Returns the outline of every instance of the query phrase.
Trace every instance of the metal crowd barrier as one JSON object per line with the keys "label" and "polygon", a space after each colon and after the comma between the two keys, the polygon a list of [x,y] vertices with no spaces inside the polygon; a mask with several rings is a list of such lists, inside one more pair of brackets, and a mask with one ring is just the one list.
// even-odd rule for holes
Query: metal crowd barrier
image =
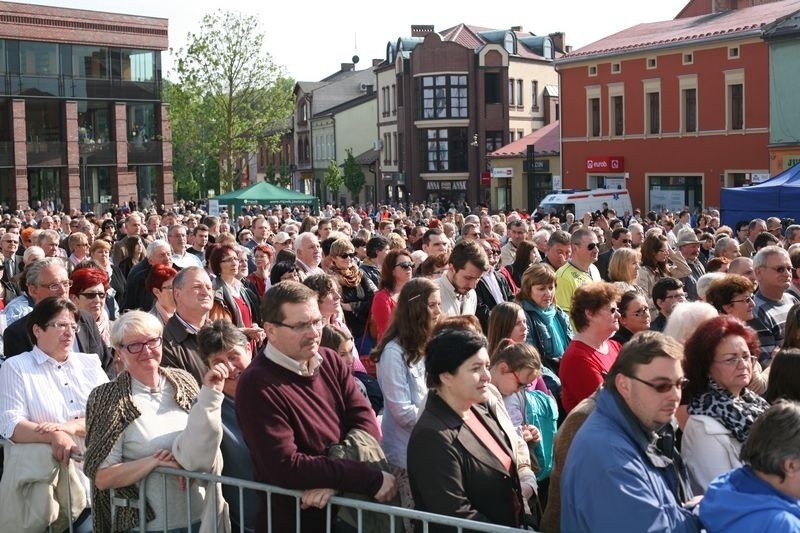
{"label": "metal crowd barrier", "polygon": [[[430,525],[451,526],[459,533],[466,530],[487,533],[508,533],[521,531],[518,529],[387,505],[342,497],[333,496],[326,506],[326,528],[324,533],[331,533],[335,516],[334,506],[354,509],[357,519],[357,531],[361,533],[363,529],[363,513],[368,512],[388,516],[390,528],[386,533],[402,533],[404,518],[416,522],[415,531],[428,533]],[[140,502],[134,502],[117,498],[112,491],[112,518],[115,512],[115,507],[137,504],[140,520],[140,531],[147,531],[145,514],[147,509],[144,504],[147,484],[154,481],[150,479],[156,474],[164,474],[161,478],[166,489],[166,475],[184,478],[187,487],[191,480],[209,482],[236,488],[239,494],[239,509],[231,509],[232,514],[238,512],[239,517],[245,517],[244,491],[249,489],[265,493],[267,498],[267,513],[268,533],[288,533],[274,531],[272,524],[272,495],[281,495],[295,497],[296,531],[300,531],[301,523],[301,511],[300,506],[302,491],[289,489],[230,477],[163,467],[159,467],[139,484]],[[189,491],[185,491],[187,507],[186,528],[191,531],[192,513]],[[212,499],[209,505],[216,506],[216,491],[212,490],[205,496]],[[238,529],[239,533],[244,533],[246,530],[243,519]],[[212,528],[215,533],[219,530],[215,521]],[[166,515],[164,520],[165,528],[168,521]]]}

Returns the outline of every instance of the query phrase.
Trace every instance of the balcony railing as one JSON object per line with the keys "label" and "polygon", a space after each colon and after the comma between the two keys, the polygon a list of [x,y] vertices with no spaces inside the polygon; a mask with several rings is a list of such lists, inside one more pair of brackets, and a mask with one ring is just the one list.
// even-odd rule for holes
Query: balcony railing
{"label": "balcony railing", "polygon": [[79,153],[81,158],[85,160],[86,164],[91,165],[110,165],[115,163],[116,159],[115,144],[111,142],[99,143],[92,143],[86,142],[79,145]]}
{"label": "balcony railing", "polygon": [[66,163],[65,151],[66,144],[63,142],[54,142],[36,141],[27,143],[27,160],[28,166],[44,166],[51,167],[64,166]]}
{"label": "balcony railing", "polygon": [[141,165],[154,164],[162,164],[162,141],[151,141],[137,142],[128,142],[128,163]]}

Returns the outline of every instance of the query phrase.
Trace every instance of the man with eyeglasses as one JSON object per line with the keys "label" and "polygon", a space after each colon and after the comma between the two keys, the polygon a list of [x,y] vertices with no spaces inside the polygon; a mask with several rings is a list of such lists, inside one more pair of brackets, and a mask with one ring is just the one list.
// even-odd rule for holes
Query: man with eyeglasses
{"label": "man with eyeglasses", "polygon": [[176,308],[175,312],[165,325],[163,335],[162,366],[179,368],[191,373],[200,385],[208,369],[201,356],[196,333],[206,324],[213,302],[213,290],[210,278],[203,268],[192,266],[179,271],[173,280],[172,287]]}
{"label": "man with eyeglasses", "polygon": [[658,311],[656,318],[651,321],[650,330],[663,332],[667,321],[675,306],[686,301],[686,294],[684,291],[684,285],[682,281],[671,277],[666,277],[658,280],[654,285],[652,291],[652,299]]}
{"label": "man with eyeglasses", "polygon": [[701,527],[698,517],[691,511],[700,499],[693,497],[686,468],[675,446],[674,423],[685,382],[682,366],[683,348],[677,341],[660,333],[645,331],[637,334],[623,347],[605,379],[604,388],[598,392],[595,408],[578,431],[570,447],[561,478],[561,530],[570,532],[615,531],[643,531],[699,532]]}
{"label": "man with eyeglasses", "polygon": [[16,259],[16,253],[19,247],[19,235],[11,232],[5,232],[0,239],[0,250],[3,256],[2,259],[4,268],[3,277],[3,281],[9,281],[18,273],[18,265]]}
{"label": "man with eyeglasses", "polygon": [[630,229],[622,227],[616,227],[611,233],[611,248],[600,254],[599,254],[596,265],[599,272],[603,280],[610,282],[608,271],[612,254],[618,249],[624,247],[630,248],[632,243]]}
{"label": "man with eyeglasses", "polygon": [[[330,444],[337,443],[356,432],[378,449],[379,429],[368,400],[358,389],[341,357],[334,351],[320,346],[324,320],[320,312],[316,292],[298,282],[286,281],[272,287],[266,292],[262,305],[262,316],[268,343],[240,376],[237,391],[237,419],[253,461],[255,481],[303,491],[299,513],[303,531],[325,531],[326,506],[331,496],[340,491],[367,495],[383,502],[392,498],[396,492],[395,477],[357,460],[328,458]],[[296,531],[296,502],[294,498],[275,495],[271,499],[272,531]],[[256,530],[267,531],[266,501],[263,497]]]}
{"label": "man with eyeglasses", "polygon": [[572,300],[575,290],[582,285],[595,281],[603,281],[595,264],[599,254],[597,235],[587,227],[581,227],[574,232],[570,239],[571,257],[556,273],[556,304],[569,314],[572,304]]}
{"label": "man with eyeglasses", "polygon": [[[16,318],[6,328],[3,334],[4,354],[6,358],[31,350],[33,346],[26,329],[26,318],[36,304],[48,297],[69,298],[70,280],[61,258],[45,258],[30,265],[25,276],[29,294],[18,297],[27,299],[28,311],[19,316],[17,310],[11,311]],[[104,343],[94,318],[85,311],[80,311],[78,325],[80,329],[75,336],[73,351],[97,354],[105,371],[113,376],[113,357],[109,346]]]}
{"label": "man with eyeglasses", "polygon": [[[792,272],[792,265],[788,252],[779,246],[768,246],[760,250],[753,259],[753,264],[758,287],[754,297],[756,307],[754,313],[772,332],[779,346],[784,339],[786,319],[791,308],[800,302],[797,297],[786,290],[791,286]],[[767,367],[770,359],[760,361],[763,367]]]}

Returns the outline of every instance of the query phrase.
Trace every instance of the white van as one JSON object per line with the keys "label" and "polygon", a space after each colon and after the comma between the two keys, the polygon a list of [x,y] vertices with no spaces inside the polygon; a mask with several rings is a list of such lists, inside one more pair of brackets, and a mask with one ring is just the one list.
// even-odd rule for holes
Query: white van
{"label": "white van", "polygon": [[586,212],[593,213],[604,210],[604,208],[614,209],[619,217],[627,214],[632,214],[633,210],[628,189],[587,189],[585,190],[567,190],[551,191],[542,201],[539,207],[541,213],[556,214],[561,220],[565,219],[566,212],[572,212],[577,220],[581,219]]}

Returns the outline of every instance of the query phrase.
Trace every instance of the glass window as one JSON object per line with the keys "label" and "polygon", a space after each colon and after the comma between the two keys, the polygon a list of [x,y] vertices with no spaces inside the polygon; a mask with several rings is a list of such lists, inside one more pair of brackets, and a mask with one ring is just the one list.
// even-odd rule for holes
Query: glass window
{"label": "glass window", "polygon": [[697,90],[693,88],[684,90],[684,116],[685,132],[697,132]]}
{"label": "glass window", "polygon": [[592,98],[589,100],[590,116],[590,137],[600,137],[600,98]]}
{"label": "glass window", "polygon": [[424,140],[424,168],[426,172],[458,172],[467,170],[467,128],[443,128],[426,130]]}
{"label": "glass window", "polygon": [[153,51],[139,50],[121,50],[121,80],[140,82],[151,82],[155,80],[155,56]]}
{"label": "glass window", "polygon": [[108,48],[102,47],[72,45],[72,68],[73,76],[80,78],[107,79],[109,72]]}
{"label": "glass window", "polygon": [[145,143],[153,139],[153,136],[158,133],[156,126],[156,111],[155,104],[127,104],[128,142],[139,143]]}
{"label": "glass window", "polygon": [[648,114],[647,116],[648,126],[647,131],[651,134],[656,134],[660,133],[660,94],[656,92],[647,93]]}
{"label": "glass window", "polygon": [[44,43],[24,41],[20,43],[20,67],[22,75],[53,76],[59,75],[58,52],[58,45],[53,43]]}
{"label": "glass window", "polygon": [[501,103],[501,81],[499,73],[490,72],[484,73],[485,97],[485,104],[492,104]]}
{"label": "glass window", "polygon": [[6,54],[6,49],[5,40],[0,39],[0,73],[7,73]]}
{"label": "glass window", "polygon": [[457,118],[468,118],[467,75],[440,75],[422,77],[422,119]]}
{"label": "glass window", "polygon": [[739,130],[743,129],[744,115],[744,105],[743,84],[733,84],[729,86],[730,116],[730,129],[735,130]]}
{"label": "glass window", "polygon": [[618,136],[622,136],[624,133],[624,107],[623,96],[617,95],[612,98],[613,103],[614,121],[614,135]]}
{"label": "glass window", "polygon": [[79,143],[95,144],[101,144],[111,141],[111,112],[109,103],[105,102],[89,101],[78,101],[78,139]]}
{"label": "glass window", "polygon": [[63,140],[62,131],[61,108],[60,102],[53,100],[26,100],[25,105],[26,134],[29,142],[37,143],[42,142],[59,142]]}

